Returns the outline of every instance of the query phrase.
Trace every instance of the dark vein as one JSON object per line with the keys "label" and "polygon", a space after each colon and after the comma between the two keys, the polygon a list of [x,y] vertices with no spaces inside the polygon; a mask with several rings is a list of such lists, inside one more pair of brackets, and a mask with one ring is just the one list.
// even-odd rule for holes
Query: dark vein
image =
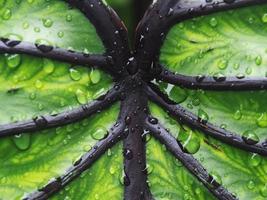
{"label": "dark vein", "polygon": [[101,68],[103,70],[108,72],[112,72],[109,65],[111,61],[112,63],[112,58],[106,56],[100,55],[88,54],[62,49],[58,47],[34,44],[29,42],[17,41],[5,39],[2,38],[0,41],[0,53],[23,54],[30,55],[43,58],[47,58],[59,61],[65,62],[76,65],[92,66]]}
{"label": "dark vein", "polygon": [[181,148],[181,143],[174,138],[164,127],[158,123],[156,123],[152,124],[149,119],[150,118],[147,118],[146,123],[146,127],[154,137],[167,147],[168,150],[183,164],[197,179],[203,183],[203,184],[217,199],[222,200],[236,200],[237,198],[215,180],[214,179],[211,175],[209,175],[205,168],[191,155],[184,152]]}
{"label": "dark vein", "polygon": [[115,12],[111,8],[106,6],[102,1],[98,0],[64,0],[71,6],[77,8],[86,16],[95,27],[97,32],[101,39],[104,45],[107,49],[107,54],[116,59],[113,59],[113,63],[112,67],[114,71],[118,74],[127,74],[125,67],[129,57],[130,57],[130,50],[128,42],[128,36],[126,28]]}
{"label": "dark vein", "polygon": [[79,160],[75,162],[73,166],[68,169],[64,174],[59,177],[52,179],[47,185],[35,192],[34,192],[24,199],[25,200],[45,200],[61,190],[65,187],[75,179],[81,175],[81,173],[90,168],[93,163],[103,155],[106,151],[117,143],[123,136],[125,127],[125,123],[123,121],[119,120],[113,127],[109,132],[108,136],[104,139],[100,141],[88,152],[82,156]]}
{"label": "dark vein", "polygon": [[214,90],[218,91],[225,90],[236,90],[240,91],[247,90],[260,90],[267,89],[267,79],[266,77],[262,78],[256,77],[235,77],[215,76],[213,77],[200,75],[198,76],[188,76],[174,73],[170,71],[163,67],[161,73],[156,77],[160,80],[179,86],[190,89],[197,89]]}
{"label": "dark vein", "polygon": [[4,125],[0,125],[0,137],[4,137],[24,133],[35,132],[41,130],[58,127],[61,126],[76,122],[92,115],[106,108],[111,105],[116,101],[119,100],[119,92],[115,89],[111,89],[107,94],[103,96],[96,100],[69,111],[64,112],[56,115],[52,115],[40,116],[28,121],[18,122]]}
{"label": "dark vein", "polygon": [[200,130],[202,132],[234,147],[236,147],[249,152],[257,153],[263,156],[267,156],[267,146],[265,142],[261,143],[256,143],[258,142],[247,138],[243,138],[242,136],[235,134],[224,129],[218,127],[208,122],[203,121],[196,116],[179,105],[173,104],[175,103],[168,99],[169,98],[156,88],[152,89],[153,88],[148,88],[148,94],[150,99],[157,104],[166,110],[172,116],[179,122],[187,125],[194,129]]}
{"label": "dark vein", "polygon": [[[134,84],[128,83],[130,84],[126,84],[128,88],[126,95],[126,99],[122,101],[122,112],[126,123],[129,130],[128,136],[124,139],[123,143],[124,167],[124,171],[125,175],[124,180],[124,199],[129,200],[135,200],[139,199],[144,200],[152,200],[153,198],[148,186],[147,181],[146,158],[146,142],[143,129],[143,124],[145,120],[146,116],[147,106],[147,97],[144,92],[143,87],[135,88]],[[138,80],[134,80],[134,82],[138,82]]]}

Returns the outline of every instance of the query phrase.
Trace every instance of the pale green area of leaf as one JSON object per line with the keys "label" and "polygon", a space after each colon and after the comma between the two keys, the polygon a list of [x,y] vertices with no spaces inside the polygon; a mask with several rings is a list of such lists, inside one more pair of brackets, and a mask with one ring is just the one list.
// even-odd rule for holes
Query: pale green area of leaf
{"label": "pale green area of leaf", "polygon": [[202,74],[209,75],[213,75],[217,73],[234,76],[238,75],[253,76],[265,76],[267,69],[267,57],[266,50],[267,44],[266,40],[267,32],[267,9],[267,5],[259,5],[241,9],[214,14],[186,21],[176,25],[169,32],[162,48],[160,58],[161,63],[171,70],[182,74],[191,75],[197,75]]}
{"label": "pale green area of leaf", "polygon": [[82,51],[94,53],[104,53],[104,47],[93,26],[85,16],[81,12],[76,9],[70,9],[67,3],[61,0],[55,0],[51,1],[43,0],[2,0],[0,3],[0,28],[1,30],[0,37],[8,37],[12,39],[18,39],[34,43],[38,40],[45,40],[47,44],[52,44],[52,45],[67,49],[72,49],[78,51]]}
{"label": "pale green area of leaf", "polygon": [[[20,150],[14,143],[12,137],[1,139],[0,142],[0,198],[4,200],[16,199],[20,199],[29,192],[32,192],[48,183],[49,180],[62,174],[77,160],[97,142],[97,140],[93,139],[93,133],[99,128],[108,130],[115,122],[117,118],[119,105],[117,104],[111,108],[90,118],[74,124],[35,133],[30,136],[31,137],[29,146],[27,150]],[[73,183],[70,188],[70,191],[75,190],[80,187],[82,189],[78,192],[83,192],[82,188],[88,185],[95,185],[95,188],[90,187],[86,188],[85,193],[96,192],[96,188],[100,188],[104,185],[98,184],[102,181],[98,182],[97,175],[102,176],[104,172],[104,168],[108,169],[112,165],[118,168],[116,175],[120,172],[118,163],[121,161],[117,148],[111,151],[115,154],[107,159],[105,155],[90,172],[94,174],[91,179],[89,175],[80,180]],[[119,186],[116,181],[112,182],[115,175],[109,177],[105,176],[105,180],[111,183],[110,188],[114,188],[114,195],[119,195],[121,189],[115,187]],[[87,196],[81,195],[81,199],[87,199]],[[105,165],[109,163],[111,165]]]}
{"label": "pale green area of leaf", "polygon": [[255,134],[262,140],[266,139],[267,123],[267,105],[265,99],[267,98],[267,94],[265,90],[261,91],[213,91],[193,90],[183,89],[173,85],[160,82],[161,83],[157,83],[160,87],[162,91],[169,95],[170,98],[174,101],[181,104],[185,108],[197,115],[200,110],[204,111],[208,117],[208,121],[219,127],[222,127],[229,131],[242,135],[247,131],[253,132]]}
{"label": "pale green area of leaf", "polygon": [[81,199],[86,200],[117,200],[122,199],[123,193],[122,177],[123,167],[122,149],[122,145],[117,145],[111,149],[105,154],[93,165],[91,169],[83,173],[81,177],[77,179],[73,182],[64,190],[57,195],[51,199],[58,200],[66,199],[73,200],[77,200]]}
{"label": "pale green area of leaf", "polygon": [[[198,140],[200,146],[199,150],[192,155],[199,160],[206,169],[210,173],[220,181],[230,191],[237,195],[240,200],[249,200],[253,199],[258,200],[264,200],[265,198],[262,192],[267,179],[266,175],[267,171],[267,161],[262,157],[254,154],[248,153],[220,142],[208,137],[203,133],[193,130],[194,137],[198,137]],[[189,189],[182,192],[174,187],[175,185],[184,180],[186,180],[179,185],[191,185],[190,182],[189,176],[185,176],[185,178],[179,174],[177,178],[173,178],[175,175],[181,173],[182,169],[178,167],[174,167],[174,164],[163,164],[167,161],[171,163],[170,159],[164,158],[169,155],[157,156],[154,152],[160,148],[150,148],[148,158],[150,161],[150,157],[154,157],[154,162],[162,167],[154,167],[154,171],[149,176],[152,192],[158,195],[161,200],[160,194],[164,193],[166,189],[168,194],[175,194],[174,197],[168,198],[166,199],[177,199],[178,195],[184,195],[189,193],[192,199],[199,199],[193,196],[196,187],[188,187]],[[183,132],[180,138],[181,126],[173,121],[162,109],[152,103],[150,106],[152,115],[159,118],[159,122],[169,129],[174,136],[180,140],[183,140]],[[186,132],[192,134],[191,130],[185,126]],[[163,184],[159,186],[159,181],[166,180]],[[204,194],[204,199],[211,199],[211,198]],[[197,142],[195,140],[189,141],[188,144]],[[178,182],[172,186],[174,180]],[[203,192],[206,190],[200,190]]]}
{"label": "pale green area of leaf", "polygon": [[0,123],[14,122],[20,120],[30,119],[34,116],[45,114],[55,114],[81,105],[91,101],[101,95],[105,94],[112,85],[111,77],[101,72],[99,81],[96,83],[91,83],[90,73],[92,69],[86,67],[76,66],[70,67],[72,65],[54,61],[26,56],[20,56],[20,62],[15,68],[11,68],[8,63],[8,59],[9,55],[0,55],[0,81],[1,85],[0,92],[0,100],[2,103],[2,107],[0,110]]}

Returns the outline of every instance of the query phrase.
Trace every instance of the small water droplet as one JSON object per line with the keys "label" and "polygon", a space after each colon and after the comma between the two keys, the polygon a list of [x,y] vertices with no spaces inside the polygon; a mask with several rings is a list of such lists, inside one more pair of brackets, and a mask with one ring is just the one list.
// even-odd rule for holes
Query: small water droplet
{"label": "small water droplet", "polygon": [[262,21],[263,23],[267,23],[267,13],[266,13],[262,15]]}
{"label": "small water droplet", "polygon": [[36,80],[35,83],[35,88],[39,89],[43,87],[43,85],[42,81],[38,80]]}
{"label": "small water droplet", "polygon": [[93,139],[98,140],[100,140],[104,138],[108,133],[106,128],[102,127],[98,127],[94,129],[92,133],[92,135]]}
{"label": "small water droplet", "polygon": [[101,75],[100,71],[96,69],[92,69],[90,73],[90,78],[93,84],[97,84],[101,79]]}
{"label": "small water droplet", "polygon": [[266,184],[260,188],[260,192],[261,196],[266,197],[267,197],[267,184]]}
{"label": "small water droplet", "polygon": [[248,162],[250,166],[255,167],[259,166],[260,162],[261,164],[262,158],[262,157],[257,154],[253,153],[255,154],[252,154],[249,158]]}
{"label": "small water droplet", "polygon": [[201,123],[205,123],[209,120],[209,116],[208,115],[205,111],[200,108],[199,110],[198,108],[198,118]]}
{"label": "small water droplet", "polygon": [[23,151],[28,149],[30,147],[31,141],[30,134],[17,134],[19,135],[15,135],[12,139],[15,145],[19,150],[23,150]]}
{"label": "small water droplet", "polygon": [[256,121],[258,127],[262,128],[266,128],[267,126],[267,113],[262,113],[258,119]]}
{"label": "small water droplet", "polygon": [[218,23],[217,19],[213,17],[212,19],[211,17],[209,24],[211,25],[209,26],[215,27],[219,24]]}
{"label": "small water droplet", "polygon": [[21,55],[17,54],[10,54],[12,55],[8,55],[6,58],[7,63],[8,67],[13,68],[15,68],[19,66],[21,62]]}
{"label": "small water droplet", "polygon": [[256,57],[255,60],[256,65],[258,65],[258,66],[262,64],[262,57],[260,55]]}
{"label": "small water droplet", "polygon": [[12,11],[9,9],[5,9],[2,15],[2,19],[7,20],[9,20],[10,19],[12,15]]}
{"label": "small water droplet", "polygon": [[47,18],[48,19],[42,19],[43,25],[44,27],[49,28],[53,25],[53,21],[51,19]]}
{"label": "small water droplet", "polygon": [[133,157],[133,152],[129,149],[124,149],[123,154],[126,159],[131,160]]}
{"label": "small water droplet", "polygon": [[242,112],[239,110],[238,110],[234,113],[234,117],[233,115],[234,119],[239,120],[242,118]]}
{"label": "small water droplet", "polygon": [[247,184],[248,189],[250,189],[251,190],[255,188],[255,184],[254,181],[250,180]]}
{"label": "small water droplet", "polygon": [[71,14],[67,14],[66,16],[66,20],[67,22],[71,22],[72,20],[72,15]]}
{"label": "small water droplet", "polygon": [[53,73],[55,69],[55,65],[54,64],[51,60],[47,59],[43,59],[43,68],[46,73],[49,74]]}

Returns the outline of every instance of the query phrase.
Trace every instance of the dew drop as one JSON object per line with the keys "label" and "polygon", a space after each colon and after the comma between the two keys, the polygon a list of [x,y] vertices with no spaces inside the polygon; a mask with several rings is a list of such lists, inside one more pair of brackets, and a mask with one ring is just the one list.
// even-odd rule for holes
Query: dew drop
{"label": "dew drop", "polygon": [[219,60],[217,64],[218,68],[222,70],[226,69],[228,65],[228,61],[226,59],[222,59],[220,60]]}
{"label": "dew drop", "polygon": [[216,181],[217,183],[221,185],[222,184],[222,180],[220,176],[221,175],[217,175],[219,174],[215,172],[211,172],[210,174],[212,177],[211,185],[212,183],[212,182]]}
{"label": "dew drop", "polygon": [[234,114],[233,118],[237,120],[240,120],[242,117],[242,112],[239,110],[237,110]]}
{"label": "dew drop", "polygon": [[267,197],[267,184],[266,184],[260,188],[260,192],[261,196],[266,197]]}
{"label": "dew drop", "polygon": [[9,9],[5,9],[2,15],[2,19],[7,20],[9,20],[10,19],[12,15],[12,11]]}
{"label": "dew drop", "polygon": [[258,66],[262,64],[262,57],[261,56],[257,56],[255,59],[256,66],[257,64]]}
{"label": "dew drop", "polygon": [[76,97],[77,101],[81,104],[86,104],[87,102],[87,96],[85,92],[80,89],[77,89],[76,92]]}
{"label": "dew drop", "polygon": [[151,117],[148,119],[149,123],[154,124],[154,125],[158,123],[158,120],[155,118]]}
{"label": "dew drop", "polygon": [[92,71],[90,73],[90,78],[93,84],[97,84],[101,79],[101,75],[100,71],[96,69],[92,69]]}
{"label": "dew drop", "polygon": [[266,13],[262,15],[262,21],[263,23],[267,23],[267,13]]}
{"label": "dew drop", "polygon": [[191,133],[189,136],[183,145],[183,146],[186,150],[188,153],[193,154],[197,153],[200,148],[200,141],[198,137],[193,137]]}
{"label": "dew drop", "polygon": [[209,116],[208,115],[205,111],[200,108],[199,110],[198,108],[198,118],[200,122],[205,123],[209,120]]}
{"label": "dew drop", "polygon": [[36,80],[35,83],[35,88],[39,89],[43,87],[43,85],[42,81],[38,80]]}
{"label": "dew drop", "polygon": [[94,129],[91,135],[92,135],[93,139],[98,140],[100,140],[104,138],[108,133],[106,128],[102,127],[98,127]]}
{"label": "dew drop", "polygon": [[44,39],[37,39],[35,42],[35,46],[41,51],[45,53],[47,53],[53,50],[53,48],[52,44],[48,41]]}
{"label": "dew drop", "polygon": [[81,79],[81,74],[78,70],[71,68],[69,71],[70,76],[72,80],[77,81]]}
{"label": "dew drop", "polygon": [[215,27],[219,24],[218,23],[217,19],[213,17],[212,19],[211,17],[209,24],[211,25],[209,26]]}
{"label": "dew drop", "polygon": [[15,68],[19,66],[21,62],[21,55],[17,54],[10,54],[12,55],[8,55],[6,58],[7,64],[9,68]]}
{"label": "dew drop", "polygon": [[266,128],[267,126],[267,113],[262,113],[258,119],[256,121],[257,126],[261,128]]}
{"label": "dew drop", "polygon": [[259,156],[259,155],[254,153],[254,155],[253,153],[251,157],[250,155],[248,162],[250,166],[255,167],[259,166],[259,164],[260,164],[262,160],[261,156]]}
{"label": "dew drop", "polygon": [[248,130],[249,131],[245,131],[242,136],[242,138],[247,144],[252,145],[253,145],[259,142],[259,138],[254,131]]}
{"label": "dew drop", "polygon": [[30,134],[17,134],[19,135],[15,135],[12,139],[15,145],[18,149],[23,151],[28,149],[30,147],[31,141]]}
{"label": "dew drop", "polygon": [[53,21],[51,19],[47,18],[48,19],[42,19],[43,25],[44,27],[49,28],[53,25]]}
{"label": "dew drop", "polygon": [[71,22],[72,20],[72,15],[71,14],[67,14],[66,16],[66,20],[67,22]]}
{"label": "dew drop", "polygon": [[60,31],[57,33],[57,35],[59,38],[63,38],[64,36],[64,32]]}
{"label": "dew drop", "polygon": [[51,60],[47,59],[43,59],[43,68],[46,73],[49,74],[53,73],[55,69],[55,65],[54,64]]}
{"label": "dew drop", "polygon": [[251,190],[255,188],[255,184],[254,181],[250,180],[247,184],[248,189],[250,189]]}
{"label": "dew drop", "polygon": [[124,149],[123,154],[126,159],[131,160],[133,157],[133,152],[129,149]]}

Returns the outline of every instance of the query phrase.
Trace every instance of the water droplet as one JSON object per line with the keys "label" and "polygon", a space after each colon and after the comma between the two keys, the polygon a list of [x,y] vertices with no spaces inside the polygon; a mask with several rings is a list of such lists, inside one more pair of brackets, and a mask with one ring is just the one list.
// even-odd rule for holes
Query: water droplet
{"label": "water droplet", "polygon": [[257,125],[261,128],[266,128],[267,126],[267,113],[262,113],[258,119],[256,121]]}
{"label": "water droplet", "polygon": [[222,184],[222,180],[219,174],[215,172],[211,172],[210,174],[212,177],[211,185],[215,180],[218,184],[222,185],[220,184]]}
{"label": "water droplet", "polygon": [[107,128],[102,127],[98,127],[94,129],[92,133],[92,135],[93,139],[98,140],[100,140],[104,138],[108,133],[106,129]]}
{"label": "water droplet", "polygon": [[113,175],[116,173],[116,168],[113,166],[112,165],[109,169],[110,174]]}
{"label": "water droplet", "polygon": [[188,95],[186,91],[186,90],[183,89],[178,87],[173,87],[170,92],[169,95],[171,99],[177,103],[181,103],[185,101],[187,99]]}
{"label": "water droplet", "polygon": [[80,89],[77,89],[76,91],[76,95],[77,101],[81,104],[86,104],[87,102],[87,96],[85,92]]}
{"label": "water droplet", "polygon": [[33,100],[36,98],[36,93],[35,92],[31,92],[29,96],[30,99]]}
{"label": "water droplet", "polygon": [[47,18],[48,19],[42,19],[43,25],[44,27],[49,28],[53,25],[53,21],[51,19]]}
{"label": "water droplet", "polygon": [[228,65],[228,61],[224,59],[220,59],[222,60],[219,60],[217,64],[218,68],[222,70],[226,69]]}
{"label": "water droplet", "polygon": [[242,118],[242,114],[240,110],[238,110],[234,113],[234,117],[233,115],[234,119],[239,120]]}
{"label": "water droplet", "polygon": [[254,153],[254,155],[253,153],[251,157],[250,155],[248,162],[250,166],[255,167],[259,166],[260,162],[261,164],[262,158],[262,157],[257,154]]}
{"label": "water droplet", "polygon": [[150,117],[149,117],[148,121],[150,122],[148,123],[154,124],[154,125],[158,123],[158,120],[156,118]]}
{"label": "water droplet", "polygon": [[20,150],[27,150],[30,146],[31,143],[30,134],[17,134],[19,135],[15,135],[12,139],[16,147]]}
{"label": "water droplet", "polygon": [[251,190],[255,188],[255,184],[251,179],[247,184],[248,189],[250,189]]}
{"label": "water droplet", "polygon": [[209,26],[216,27],[218,23],[217,19],[213,17],[212,19],[211,17],[209,24],[211,25]]}
{"label": "water droplet", "polygon": [[41,51],[45,53],[49,52],[53,50],[53,48],[52,44],[48,41],[44,39],[37,39],[35,42],[35,46]]}
{"label": "water droplet", "polygon": [[67,14],[66,16],[66,20],[67,22],[71,22],[72,20],[72,15],[71,14]]}
{"label": "water droplet", "polygon": [[43,87],[43,85],[42,81],[38,80],[36,80],[35,82],[35,86],[38,90],[39,89]]}
{"label": "water droplet", "polygon": [[50,74],[54,72],[55,68],[53,61],[52,61],[48,59],[43,59],[43,67],[44,71],[48,74]]}
{"label": "water droplet", "polygon": [[242,138],[247,144],[252,145],[253,145],[259,142],[259,138],[254,131],[248,130],[249,131],[245,131],[242,136]]}
{"label": "water droplet", "polygon": [[260,55],[256,57],[255,60],[256,65],[258,65],[258,66],[262,64],[262,57]]}
{"label": "water droplet", "polygon": [[100,71],[96,69],[92,69],[92,70],[90,74],[90,78],[93,84],[97,84],[101,79],[101,75]]}
{"label": "water droplet", "polygon": [[63,38],[64,36],[64,32],[60,31],[57,33],[57,35],[59,38]]}
{"label": "water droplet", "polygon": [[190,135],[187,139],[185,143],[184,142],[183,146],[186,150],[188,153],[193,154],[197,153],[200,148],[200,141],[198,137],[193,137],[191,133]]}
{"label": "water droplet", "polygon": [[267,23],[267,13],[266,13],[262,15],[262,21],[263,23]]}
{"label": "water droplet", "polygon": [[154,167],[151,165],[147,164],[146,168],[147,174],[151,174],[153,171]]}
{"label": "water droplet", "polygon": [[209,120],[209,116],[208,115],[205,111],[200,108],[199,110],[198,108],[198,118],[201,123],[205,123]]}
{"label": "water droplet", "polygon": [[23,29],[28,29],[29,27],[29,23],[28,22],[24,22],[22,25]]}
{"label": "water droplet", "polygon": [[261,196],[266,197],[267,197],[267,184],[266,184],[260,188],[260,192]]}
{"label": "water droplet", "polygon": [[68,71],[70,72],[70,76],[72,80],[77,81],[81,79],[81,73],[77,70],[72,68]]}
{"label": "water droplet", "polygon": [[7,20],[9,20],[10,19],[12,15],[12,11],[9,9],[5,9],[2,15],[2,19]]}
{"label": "water droplet", "polygon": [[21,62],[21,55],[17,54],[10,54],[12,55],[8,55],[6,58],[7,63],[8,67],[13,68],[15,68],[19,66]]}

